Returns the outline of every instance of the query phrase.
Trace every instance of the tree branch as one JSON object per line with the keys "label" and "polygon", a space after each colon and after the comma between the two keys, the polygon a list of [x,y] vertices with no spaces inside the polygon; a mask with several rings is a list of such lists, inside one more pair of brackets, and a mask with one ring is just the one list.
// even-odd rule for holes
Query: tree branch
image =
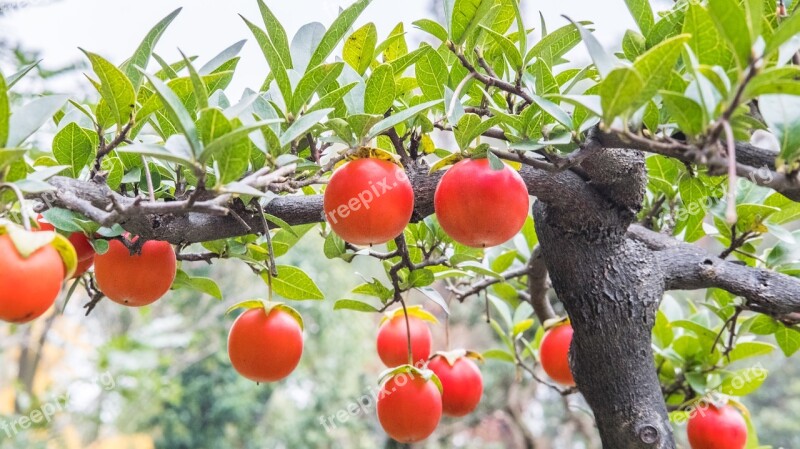
{"label": "tree branch", "polygon": [[667,236],[634,224],[628,229],[628,236],[643,243],[654,252],[664,273],[665,289],[670,290],[690,290],[716,287],[745,298],[744,309],[767,314],[787,324],[795,324],[800,322],[800,279],[764,269],[751,267],[722,259],[698,246],[678,241]]}

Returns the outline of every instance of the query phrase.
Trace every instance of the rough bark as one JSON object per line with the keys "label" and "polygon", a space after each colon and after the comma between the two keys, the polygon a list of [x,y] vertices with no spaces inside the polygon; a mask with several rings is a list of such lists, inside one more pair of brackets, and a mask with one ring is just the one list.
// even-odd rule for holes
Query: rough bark
{"label": "rough bark", "polygon": [[614,202],[616,214],[578,229],[565,216],[571,214],[581,216],[582,210],[564,210],[560,206],[537,202],[534,208],[534,217],[544,257],[553,285],[570,317],[575,332],[570,352],[571,367],[578,387],[592,408],[605,449],[674,448],[674,441],[655,368],[651,345],[651,332],[664,284],[653,255],[643,244],[626,238],[625,232],[641,202],[645,183],[643,155],[637,152],[626,152],[618,161],[618,169],[614,170],[614,160],[606,154],[589,158],[583,165],[605,196]]}

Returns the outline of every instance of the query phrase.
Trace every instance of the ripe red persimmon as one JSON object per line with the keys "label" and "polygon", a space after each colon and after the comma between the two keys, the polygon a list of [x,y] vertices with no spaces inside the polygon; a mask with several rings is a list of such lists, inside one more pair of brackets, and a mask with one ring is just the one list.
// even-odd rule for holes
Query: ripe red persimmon
{"label": "ripe red persimmon", "polygon": [[[384,321],[379,329],[377,337],[377,351],[382,362],[389,368],[395,367],[409,363],[408,350],[408,334],[405,317],[401,312]],[[411,351],[414,364],[427,360],[430,356],[432,344],[432,335],[428,325],[423,319],[413,315],[408,315],[411,339]]]}
{"label": "ripe red persimmon", "polygon": [[107,253],[95,255],[95,277],[99,288],[109,299],[120,304],[136,307],[144,306],[152,303],[159,299],[170,289],[176,274],[176,256],[173,248],[168,242],[151,240],[144,243],[141,249],[141,253],[131,255],[130,251],[120,240],[110,240]]}
{"label": "ripe red persimmon", "polygon": [[386,433],[392,438],[403,443],[412,443],[421,441],[429,437],[437,427],[442,415],[442,396],[436,384],[431,380],[424,379],[421,375],[410,372],[403,372],[394,375],[385,382],[377,402],[377,413],[380,424]]}
{"label": "ripe red persimmon", "polygon": [[301,324],[296,317],[279,307],[274,307],[268,311],[262,307],[248,309],[236,319],[229,332],[228,345],[228,354],[233,366],[240,375],[257,382],[273,382],[285,378],[298,366],[303,350],[303,340]]}
{"label": "ripe red persimmon", "polygon": [[470,247],[489,247],[498,245],[510,239],[521,230],[529,213],[529,197],[525,183],[519,174],[507,165],[501,170],[492,170],[487,159],[464,159],[448,169],[439,182],[434,197],[435,212],[442,229],[457,242]]}
{"label": "ripe red persimmon", "polygon": [[14,323],[26,323],[44,314],[54,303],[60,290],[65,273],[64,263],[58,251],[52,245],[46,245],[38,249],[26,258],[20,254],[9,236],[5,234],[0,236],[0,319]]}
{"label": "ripe red persimmon", "polygon": [[483,384],[481,372],[475,362],[468,357],[461,355],[455,358],[451,357],[447,354],[435,354],[428,364],[428,369],[432,370],[440,380],[443,388],[442,401],[444,414],[453,417],[462,417],[472,412],[477,406],[480,401],[483,390]]}
{"label": "ripe red persimmon", "polygon": [[573,327],[569,324],[562,324],[548,330],[543,336],[539,350],[540,360],[543,368],[550,378],[559,383],[566,386],[574,386],[575,382],[569,366],[569,359],[568,355],[573,335]]}
{"label": "ripe red persimmon", "polygon": [[411,218],[414,205],[414,194],[411,184],[402,168],[390,162],[373,158],[364,158],[350,161],[334,172],[325,190],[323,207],[326,219],[335,233],[348,242],[359,245],[369,245],[385,243],[401,234]]}
{"label": "ripe red persimmon", "polygon": [[741,414],[733,407],[729,405],[719,407],[704,403],[693,411],[688,422],[687,429],[688,438],[692,449],[744,449],[747,439],[747,425]]}

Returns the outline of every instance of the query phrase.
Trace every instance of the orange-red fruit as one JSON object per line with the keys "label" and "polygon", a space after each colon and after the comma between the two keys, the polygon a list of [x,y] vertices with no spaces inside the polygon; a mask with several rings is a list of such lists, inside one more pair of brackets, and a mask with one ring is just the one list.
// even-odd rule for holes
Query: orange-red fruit
{"label": "orange-red fruit", "polygon": [[384,385],[377,401],[377,415],[383,429],[392,438],[403,443],[412,443],[421,441],[429,437],[435,430],[441,418],[442,412],[442,396],[436,385],[432,381],[423,379],[420,375],[413,376],[409,373],[400,373],[390,378]]}
{"label": "orange-red fruit", "polygon": [[[383,363],[390,368],[409,363],[408,350],[408,334],[404,315],[397,315],[386,321],[379,328],[377,339],[377,351]],[[408,318],[411,337],[412,359],[415,365],[430,358],[432,342],[432,334],[426,322],[415,316],[409,314]]]}
{"label": "orange-red fruit", "polygon": [[433,205],[443,230],[458,243],[478,248],[498,245],[514,237],[525,223],[530,206],[527,187],[519,174],[506,164],[502,170],[493,170],[489,165],[489,159],[464,159],[449,168],[440,181],[433,198]]}
{"label": "orange-red fruit", "polygon": [[529,197],[525,183],[519,173],[506,165],[500,170],[494,170],[490,167],[488,159],[464,159],[451,167],[442,177],[435,192],[434,203],[436,215],[443,230],[458,243],[473,247],[490,247],[506,242],[519,232],[524,224],[529,212]]}
{"label": "orange-red fruit", "polygon": [[352,160],[334,172],[325,190],[323,205],[326,219],[335,233],[347,242],[360,245],[368,245],[385,243],[401,234],[411,218],[414,202],[414,195],[412,187],[403,169],[392,163],[382,160],[370,158]]}
{"label": "orange-red fruit", "polygon": [[231,328],[228,340],[228,353],[233,366],[240,375],[257,382],[271,382],[281,380],[290,374],[299,363],[303,350],[303,340],[301,327],[294,317],[285,311],[275,308],[268,313],[262,307],[248,310],[238,317]]}
{"label": "orange-red fruit", "polygon": [[109,299],[120,304],[136,307],[144,306],[152,303],[159,299],[170,289],[176,274],[176,258],[174,250],[168,242],[160,241],[148,241],[143,244],[140,254],[131,255],[129,250],[120,240],[110,240],[107,253],[95,255],[95,277],[99,288]]}
{"label": "orange-red fruit", "polygon": [[742,449],[746,446],[747,434],[747,428],[745,420],[734,407],[727,405],[719,408],[710,404],[702,404],[706,407],[699,407],[694,410],[688,422],[687,431],[689,441],[692,449]]}
{"label": "orange-red fruit", "polygon": [[23,258],[19,253],[8,235],[0,235],[0,319],[6,321],[14,323],[26,323],[42,315],[54,304],[61,287],[65,272],[63,261],[57,250],[49,244],[37,250],[29,258]]}
{"label": "orange-red fruit", "polygon": [[540,346],[540,360],[543,368],[550,378],[559,383],[566,386],[574,386],[575,382],[570,369],[568,355],[573,335],[573,329],[571,325],[567,324],[563,324],[549,330],[545,333]]}
{"label": "orange-red fruit", "polygon": [[480,401],[483,390],[482,376],[478,367],[470,358],[462,356],[456,359],[452,366],[443,355],[435,355],[428,364],[428,369],[432,370],[439,378],[443,387],[442,400],[444,414],[453,417],[462,417],[472,412],[477,406]]}

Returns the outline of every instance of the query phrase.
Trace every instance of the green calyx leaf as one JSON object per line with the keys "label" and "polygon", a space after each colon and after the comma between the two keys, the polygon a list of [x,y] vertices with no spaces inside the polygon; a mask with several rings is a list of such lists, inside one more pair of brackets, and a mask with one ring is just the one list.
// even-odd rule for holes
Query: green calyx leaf
{"label": "green calyx leaf", "polygon": [[226,316],[239,309],[251,310],[252,309],[263,309],[267,315],[274,310],[279,310],[287,313],[296,320],[302,331],[304,328],[304,323],[301,314],[295,309],[281,302],[272,302],[261,299],[250,299],[238,303],[230,307],[225,313]]}

